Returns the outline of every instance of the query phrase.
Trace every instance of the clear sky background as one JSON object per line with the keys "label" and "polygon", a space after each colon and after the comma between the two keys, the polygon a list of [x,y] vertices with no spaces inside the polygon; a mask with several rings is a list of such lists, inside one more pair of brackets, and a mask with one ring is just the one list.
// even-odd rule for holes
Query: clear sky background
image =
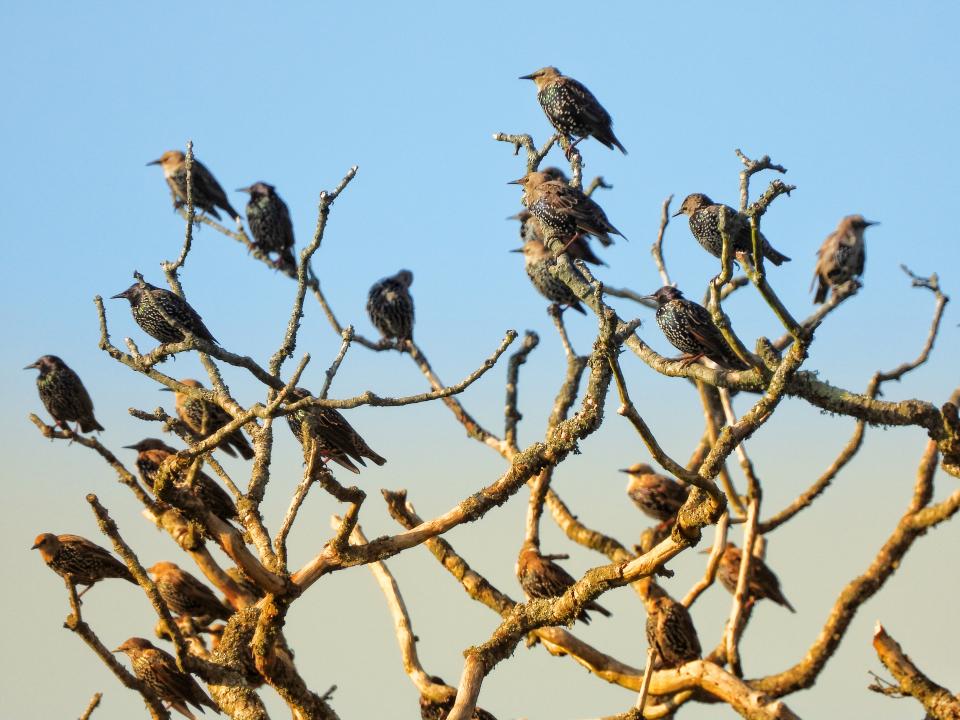
{"label": "clear sky background", "polygon": [[[313,233],[318,191],[332,188],[354,163],[360,174],[335,206],[315,267],[340,318],[373,335],[363,307],[372,282],[405,266],[414,272],[418,340],[444,381],[457,382],[491,352],[508,328],[538,330],[543,341],[522,371],[520,443],[538,440],[563,371],[562,353],[548,316],[514,254],[519,190],[505,182],[522,175],[523,163],[492,132],[529,132],[542,142],[551,132],[529,83],[515,78],[550,63],[587,84],[611,113],[628,157],[584,141],[585,177],[602,174],[615,188],[598,196],[610,218],[630,239],[604,251],[603,281],[649,293],[659,285],[649,254],[664,196],[701,192],[737,204],[737,148],[784,164],[798,190],[764,217],[764,233],[794,262],[770,270],[770,279],[797,317],[812,311],[808,289],[816,248],[844,214],[858,212],[883,224],[869,231],[865,287],[819,330],[807,366],[836,384],[859,391],[873,372],[915,357],[927,333],[931,294],[913,289],[897,265],[940,274],[946,291],[957,294],[958,101],[955,3],[549,3],[185,3],[3,3],[2,198],[4,367],[2,560],[9,582],[1,600],[0,709],[9,718],[77,717],[94,691],[105,692],[98,718],[141,717],[142,705],[61,625],[68,609],[62,584],[28,548],[39,531],[76,532],[103,543],[83,495],[96,491],[144,562],[190,562],[139,516],[134,500],[100,459],[82,447],[44,441],[25,417],[42,409],[25,365],[45,353],[59,354],[81,375],[96,404],[104,441],[129,463],[134,453],[117,449],[159,430],[129,418],[128,407],[172,409],[171,397],[98,352],[94,294],[110,296],[129,286],[134,268],[159,285],[161,261],[177,255],[184,233],[158,169],[144,164],[192,138],[196,153],[229,191],[259,180],[273,183],[290,206],[299,246]],[[770,537],[768,556],[798,614],[767,603],[758,608],[742,642],[749,677],[780,671],[802,658],[843,585],[865,569],[908,503],[925,436],[914,429],[871,430],[861,454],[819,502]],[[899,572],[861,612],[815,688],[786,700],[803,717],[921,717],[921,708],[868,693],[869,671],[881,669],[870,645],[872,624],[880,618],[932,678],[960,691],[957,550],[960,532],[955,522],[918,540]],[[365,567],[327,577],[295,604],[287,626],[300,669],[315,691],[338,685],[333,703],[341,717],[417,718],[417,694],[403,673],[383,598]],[[441,404],[349,412],[350,420],[390,462],[358,477],[371,494],[361,519],[368,536],[395,531],[376,490],[406,487],[422,516],[433,516],[497,477],[505,466],[491,451],[468,439]],[[203,227],[181,277],[190,298],[222,345],[266,361],[283,335],[295,286],[247,257],[241,246]],[[570,661],[520,646],[486,681],[480,701],[500,718],[580,720],[625,711],[634,695],[594,678]],[[487,639],[499,618],[468,598],[425,549],[417,548],[389,562],[409,605],[425,668],[455,684],[464,648]],[[646,522],[626,500],[617,469],[648,457],[611,399],[605,424],[555,476],[555,487],[583,521],[632,544]],[[765,489],[764,517],[788,503],[832,461],[854,424],[788,400],[749,445]],[[625,373],[642,412],[670,453],[685,459],[701,434],[701,411],[688,383],[661,378],[635,358],[624,355]],[[514,597],[521,597],[513,572],[526,504],[523,490],[505,506],[447,537],[476,569]],[[84,615],[111,648],[132,635],[151,635],[155,617],[137,588],[108,581],[85,596]],[[406,357],[355,348],[335,381],[332,394],[343,398],[368,389],[384,395],[423,391],[426,383]],[[644,611],[626,587],[602,597],[615,616],[574,631],[624,661],[642,666]],[[885,395],[943,402],[957,384],[957,314],[950,307],[933,359]],[[668,228],[665,253],[674,280],[696,298],[717,267],[677,221]],[[274,532],[300,474],[299,447],[280,427],[274,477],[263,509]],[[292,537],[292,565],[303,563],[322,546],[336,502],[314,491]],[[316,388],[340,341],[309,300],[299,350],[313,354],[303,384]],[[502,432],[503,366],[465,393],[464,403],[488,428]],[[780,335],[775,318],[746,290],[727,305],[741,338]],[[717,643],[731,598],[716,586],[693,609],[704,647]],[[547,518],[544,551],[569,553],[575,575],[605,560],[567,542]],[[121,301],[107,301],[111,332],[152,348]],[[703,558],[690,552],[675,560],[668,590],[681,595],[702,571]],[[671,353],[645,308],[617,300],[622,315],[643,318],[642,338]],[[569,313],[574,346],[585,353],[595,333],[594,320]],[[244,373],[227,369],[228,382],[244,403],[261,397]],[[164,370],[202,378],[196,358],[183,355]],[[732,717],[732,711],[714,706],[684,709],[684,718]],[[953,490],[956,480],[939,473],[937,497]],[[263,691],[276,718],[287,714],[276,697]],[[226,459],[237,477],[248,467]]]}

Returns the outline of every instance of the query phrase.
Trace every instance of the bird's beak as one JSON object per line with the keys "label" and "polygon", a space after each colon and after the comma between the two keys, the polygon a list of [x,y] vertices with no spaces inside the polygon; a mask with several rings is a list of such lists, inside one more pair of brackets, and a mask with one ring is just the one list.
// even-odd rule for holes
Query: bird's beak
{"label": "bird's beak", "polygon": [[521,178],[519,179],[510,181],[509,180],[507,184],[523,185],[525,181],[526,178]]}
{"label": "bird's beak", "polygon": [[110,652],[115,653],[123,652],[123,646],[119,646],[118,648],[114,649]]}
{"label": "bird's beak", "polygon": [[534,80],[535,78],[533,73],[525,75],[519,77],[518,79],[527,80]]}
{"label": "bird's beak", "polygon": [[683,210],[682,209],[672,214],[672,217],[676,217],[681,215],[683,214]]}
{"label": "bird's beak", "polygon": [[252,191],[252,186],[247,186],[249,187],[245,187],[236,189],[236,192],[244,192],[251,193]]}
{"label": "bird's beak", "polygon": [[31,549],[36,549],[39,547],[39,543],[34,543],[31,547]]}
{"label": "bird's beak", "polygon": [[162,387],[158,390],[161,391],[170,392],[174,392],[174,390],[168,387]]}
{"label": "bird's beak", "polygon": [[517,248],[509,250],[509,252],[514,253],[521,253],[523,252],[523,248],[521,247],[522,248]]}
{"label": "bird's beak", "polygon": [[39,362],[37,361],[33,363],[24,367],[23,370],[32,369],[39,369]]}
{"label": "bird's beak", "polygon": [[623,468],[625,469],[618,469],[618,472],[630,474],[629,473],[632,471],[628,468]]}
{"label": "bird's beak", "polygon": [[147,163],[146,166],[159,165],[163,162],[159,159],[155,160],[154,160]]}
{"label": "bird's beak", "polygon": [[878,225],[881,223],[878,221],[869,221],[865,220],[863,225],[868,226]]}
{"label": "bird's beak", "polygon": [[113,296],[111,296],[111,299],[128,299],[128,290],[126,290],[122,292]]}
{"label": "bird's beak", "polygon": [[129,445],[131,446],[122,446],[123,449],[132,449],[136,450],[138,446],[134,445]]}
{"label": "bird's beak", "polygon": [[[510,216],[508,216],[504,219],[511,220],[520,220],[521,218],[521,212]],[[507,183],[510,184],[512,183]]]}
{"label": "bird's beak", "polygon": [[645,300],[656,301],[656,299],[655,295],[651,294],[652,295],[646,295],[640,296],[639,300]]}

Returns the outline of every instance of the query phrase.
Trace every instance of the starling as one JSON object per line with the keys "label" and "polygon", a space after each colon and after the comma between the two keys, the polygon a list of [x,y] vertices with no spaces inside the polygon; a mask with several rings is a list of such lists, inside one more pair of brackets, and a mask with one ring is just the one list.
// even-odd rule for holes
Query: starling
{"label": "starling", "polygon": [[[713,256],[720,258],[722,253],[722,236],[720,230],[720,215],[726,213],[724,227],[731,239],[733,253],[752,254],[752,233],[748,218],[727,205],[717,204],[704,194],[696,193],[687,196],[674,216],[688,215],[691,232],[702,247]],[[763,256],[778,266],[791,259],[773,248],[761,233],[760,240]]]}
{"label": "starling", "polygon": [[79,376],[58,357],[53,355],[45,355],[23,369],[38,369],[37,386],[41,401],[54,420],[56,425],[69,430],[68,421],[78,421],[80,431],[86,433],[96,430],[100,431],[105,430],[94,417],[92,401]]}
{"label": "starling", "polygon": [[[421,694],[419,702],[420,706],[421,720],[445,720],[452,709],[455,702],[455,697],[443,702],[435,702]],[[497,720],[492,714],[481,708],[476,707],[470,720]],[[434,684],[447,685],[439,676],[433,676],[430,679]]]}
{"label": "starling", "polygon": [[645,463],[638,463],[619,471],[628,474],[627,494],[637,507],[649,517],[665,523],[675,518],[688,496],[688,488],[666,476],[655,473],[652,467]]}
{"label": "starling", "polygon": [[133,584],[137,584],[127,567],[103,548],[80,536],[69,534],[55,535],[50,532],[36,536],[32,549],[38,549],[45,563],[60,576],[65,578],[69,575],[75,585],[86,586],[81,595],[98,581],[107,578],[122,578]]}
{"label": "starling", "polygon": [[[192,398],[182,392],[175,392],[175,401],[177,416],[202,440],[233,420],[231,416],[218,405],[214,403]],[[246,460],[252,459],[255,453],[239,428],[224,439],[219,447],[231,456],[236,457],[237,453]],[[194,379],[181,379],[181,384],[194,388],[202,389],[203,385]]]}
{"label": "starling", "polygon": [[[795,613],[795,610],[783,594],[780,588],[779,579],[760,557],[753,556],[750,565],[750,577],[748,583],[748,597],[754,600],[769,599]],[[740,549],[732,543],[728,542],[720,561],[717,576],[723,585],[731,594],[735,593],[740,569],[742,554]]]}
{"label": "starling", "polygon": [[[231,496],[210,476],[199,470],[195,473],[192,488],[186,485],[187,478],[176,478],[168,496],[169,502],[177,507],[188,508],[199,500],[206,509],[225,521],[238,519],[238,511]],[[138,451],[136,466],[143,482],[153,491],[158,469],[163,461],[178,451],[157,438],[147,438],[124,448]]]}
{"label": "starling", "polygon": [[258,182],[237,191],[249,193],[250,199],[246,207],[247,220],[256,245],[264,253],[278,253],[278,258],[275,262],[278,268],[286,272],[296,272],[296,260],[292,250],[294,246],[294,237],[292,224],[286,203],[276,194],[274,186],[262,182]]}
{"label": "starling", "polygon": [[186,717],[195,720],[194,716],[187,705],[194,705],[202,714],[204,705],[220,715],[220,709],[209,697],[192,676],[179,670],[176,661],[170,654],[156,647],[145,638],[131,637],[112,652],[125,652],[129,657],[134,674],[161,700]]}
{"label": "starling", "polygon": [[591,135],[608,148],[612,150],[615,145],[626,155],[626,150],[613,133],[611,116],[584,85],[572,78],[563,76],[557,68],[548,66],[520,78],[534,81],[538,91],[537,98],[548,119],[555,129],[567,136],[578,136],[577,142]]}
{"label": "starling", "polygon": [[[524,591],[531,599],[549,599],[561,596],[576,582],[573,577],[553,560],[553,556],[543,556],[535,545],[527,541],[521,549],[516,565],[515,572]],[[591,621],[587,610],[595,611],[607,617],[611,616],[610,612],[592,600],[578,614],[577,619],[587,624]]]}
{"label": "starling", "polygon": [[646,623],[646,632],[648,645],[656,650],[661,662],[661,667],[676,667],[690,661],[699,659],[701,655],[701,646],[691,617],[686,607],[672,599],[659,586],[651,585],[650,592],[645,603],[648,615]]}
{"label": "starling", "polygon": [[373,285],[368,293],[367,312],[373,324],[385,339],[395,339],[399,341],[411,340],[414,321],[414,304],[409,289],[413,281],[413,273],[408,270],[401,270],[394,275],[383,278]]}
{"label": "starling", "polygon": [[533,172],[508,184],[518,184],[524,187],[523,204],[541,224],[541,233],[545,241],[551,236],[561,239],[568,245],[572,245],[578,236],[583,233],[596,236],[603,246],[610,246],[613,242],[611,234],[626,237],[610,223],[601,207],[581,191],[560,180],[552,180],[546,172]]}
{"label": "starling", "polygon": [[562,281],[550,273],[548,268],[556,263],[555,258],[539,240],[529,240],[520,248],[510,251],[524,254],[526,272],[534,286],[542,295],[552,302],[563,306],[567,306],[585,315],[586,313],[575,293]]}
{"label": "starling", "polygon": [[185,336],[181,329],[188,331],[197,337],[213,343],[218,343],[203,323],[199,314],[183,299],[171,291],[154,286],[148,283],[134,283],[127,290],[111,297],[114,299],[124,298],[129,301],[133,317],[137,324],[149,335],[162,343],[172,343],[184,341]]}
{"label": "starling", "polygon": [[189,573],[170,562],[158,562],[148,569],[157,589],[172,613],[196,618],[201,624],[209,624],[215,620],[226,620],[232,615],[233,610],[224,605],[205,584]]}
{"label": "starling", "polygon": [[[192,196],[194,207],[206,212],[218,220],[222,218],[216,210],[217,206],[226,211],[231,218],[240,219],[240,215],[231,206],[223,189],[210,172],[201,162],[194,158],[191,169]],[[159,159],[147,163],[147,165],[161,165],[165,179],[173,195],[175,210],[187,205],[187,186],[186,157],[184,153],[178,150],[172,150],[163,153]]]}
{"label": "starling", "polygon": [[684,298],[680,290],[670,286],[665,286],[646,298],[657,301],[656,320],[668,341],[684,354],[683,360],[688,364],[704,356],[726,369],[747,369],[747,367],[728,346],[721,333],[714,324],[709,313],[703,306]]}
{"label": "starling", "polygon": [[843,218],[835,231],[826,238],[817,253],[818,257],[811,287],[819,281],[814,303],[823,303],[826,299],[830,287],[835,288],[854,278],[859,277],[864,272],[865,256],[864,229],[878,223],[865,220],[862,215],[851,215]]}
{"label": "starling", "polygon": [[[543,244],[543,237],[540,221],[527,210],[523,210],[519,213],[508,218],[520,221],[520,237],[522,242],[535,241]],[[586,237],[576,235],[574,240],[568,245],[566,252],[574,259],[578,259],[590,264],[606,266],[605,262],[594,253]]]}

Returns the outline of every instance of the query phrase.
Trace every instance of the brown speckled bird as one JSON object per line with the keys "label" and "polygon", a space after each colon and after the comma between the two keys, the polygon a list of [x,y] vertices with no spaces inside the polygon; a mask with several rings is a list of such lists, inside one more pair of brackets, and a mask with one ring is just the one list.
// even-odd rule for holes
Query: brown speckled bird
{"label": "brown speckled bird", "polygon": [[162,343],[174,343],[183,341],[187,338],[181,328],[199,338],[214,343],[218,343],[204,324],[201,317],[183,298],[168,290],[154,286],[149,283],[134,283],[126,290],[111,297],[111,299],[127,299],[130,305],[133,318],[143,331]]}
{"label": "brown speckled bird", "polygon": [[[421,693],[419,702],[420,708],[421,720],[445,720],[452,709],[455,701],[455,696],[444,702],[434,702]],[[497,720],[492,714],[482,708],[476,707],[471,717],[471,720]],[[442,678],[435,676],[431,676],[431,681],[435,684],[446,685]]]}
{"label": "brown speckled bird", "polygon": [[826,300],[828,291],[862,275],[865,267],[865,251],[864,230],[877,222],[865,220],[862,215],[848,215],[841,220],[836,230],[826,238],[817,253],[818,257],[811,286],[818,284],[814,302],[821,303]]}
{"label": "brown speckled bird", "polygon": [[[538,599],[549,599],[558,597],[564,594],[576,581],[567,571],[553,561],[556,556],[542,555],[537,547],[528,541],[523,544],[518,557],[515,569],[518,580],[528,597]],[[594,601],[590,601],[578,615],[577,619],[588,625],[591,619],[586,610],[594,611],[608,617],[612,614]]]}
{"label": "brown speckled bird", "polygon": [[688,488],[668,477],[656,473],[648,463],[638,463],[619,471],[627,474],[629,478],[626,489],[628,496],[641,511],[651,518],[663,522],[673,520],[688,497]]}
{"label": "brown speckled bird", "polygon": [[[748,582],[748,597],[754,600],[769,599],[793,612],[796,611],[781,591],[779,579],[761,558],[754,556],[751,561],[750,566],[751,575]],[[735,593],[742,559],[742,553],[740,548],[728,541],[717,571],[717,576],[721,583],[731,594]]]}
{"label": "brown speckled bird", "polygon": [[137,584],[126,566],[103,548],[80,536],[69,534],[56,535],[51,533],[44,533],[36,536],[32,549],[38,549],[45,563],[61,577],[71,576],[75,585],[86,586],[80,594],[81,596],[97,582],[106,578],[122,578],[133,584]]}
{"label": "brown speckled bird", "polygon": [[[195,399],[182,392],[175,392],[175,405],[178,416],[201,440],[214,433],[234,419],[218,405],[199,399]],[[237,453],[245,459],[252,459],[255,453],[239,428],[224,439],[218,447],[228,454],[236,458]],[[203,389],[203,385],[194,379],[180,379],[181,384],[192,388]],[[168,387],[160,390],[169,391]]]}
{"label": "brown speckled bird", "polygon": [[57,356],[45,355],[23,369],[36,369],[40,372],[36,379],[39,396],[48,412],[54,418],[56,426],[69,430],[68,422],[77,422],[82,433],[105,430],[94,417],[93,403],[79,376]]}
{"label": "brown speckled bird", "polygon": [[[218,207],[226,211],[231,218],[240,219],[240,215],[230,204],[223,189],[208,169],[194,157],[191,168],[191,184],[193,204],[196,209],[207,212],[218,220],[222,218],[216,208]],[[173,195],[175,210],[187,205],[187,184],[186,155],[180,150],[171,150],[163,153],[160,158],[146,164],[161,166],[166,181]]]}
{"label": "brown speckled bird", "polygon": [[582,306],[577,296],[568,285],[550,273],[549,268],[556,263],[556,259],[539,240],[529,240],[520,248],[515,249],[510,252],[523,253],[525,262],[525,270],[531,282],[541,295],[557,305],[571,308],[585,315],[586,311]]}
{"label": "brown speckled bird", "polygon": [[655,584],[651,584],[648,596],[645,602],[648,615],[646,625],[646,634],[649,647],[655,648],[660,659],[662,667],[676,667],[689,661],[699,659],[702,651],[698,637],[690,615],[686,607],[672,599],[665,591]]}
{"label": "brown speckled bird", "polygon": [[[528,210],[524,210],[508,219],[520,221],[520,237],[523,243],[530,242],[538,242],[543,245],[542,227],[540,221]],[[578,259],[591,264],[603,266],[608,265],[594,253],[588,241],[587,236],[577,236],[569,244],[566,251],[572,259]]]}
{"label": "brown speckled bird", "polygon": [[154,564],[148,570],[161,596],[173,614],[192,616],[202,624],[208,624],[216,620],[227,620],[234,611],[224,605],[208,587],[194,576],[170,562],[163,561]]}
{"label": "brown speckled bird", "polygon": [[[713,202],[710,198],[701,193],[695,193],[687,196],[674,216],[688,215],[691,232],[702,247],[715,257],[720,258],[722,253],[722,235],[720,231],[720,216],[725,214],[725,229],[731,240],[733,252],[752,253],[752,235],[749,219],[729,206]],[[777,266],[791,259],[773,248],[760,232],[760,241],[763,256]]]}
{"label": "brown speckled bird", "polygon": [[168,653],[156,647],[149,641],[143,638],[131,637],[112,652],[116,653],[123,652],[129,657],[134,674],[162,701],[186,717],[195,720],[194,716],[187,705],[194,705],[202,714],[204,705],[220,715],[220,709],[210,698],[193,677],[179,670],[175,659]]}
{"label": "brown speckled bird", "polygon": [[409,290],[413,280],[413,272],[404,269],[391,276],[382,278],[370,288],[366,308],[372,323],[385,339],[403,341],[412,339],[415,314],[413,300]]}
{"label": "brown speckled bird", "polygon": [[537,98],[546,116],[555,129],[567,136],[578,136],[577,142],[589,136],[593,136],[610,150],[615,146],[625,154],[626,150],[613,133],[611,116],[588,89],[583,84],[572,78],[562,75],[556,67],[548,66],[520,78],[534,81],[538,91]]}

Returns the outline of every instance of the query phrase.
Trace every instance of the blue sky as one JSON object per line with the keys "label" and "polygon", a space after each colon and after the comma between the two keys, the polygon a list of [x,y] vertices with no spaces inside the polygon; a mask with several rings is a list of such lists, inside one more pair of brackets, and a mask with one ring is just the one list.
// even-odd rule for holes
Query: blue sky
{"label": "blue sky", "polygon": [[[537,440],[563,372],[559,341],[515,254],[516,227],[503,219],[518,210],[522,160],[490,136],[497,131],[550,135],[532,84],[515,78],[550,63],[587,84],[610,111],[627,157],[585,141],[585,177],[602,174],[615,188],[598,196],[612,222],[631,239],[604,250],[603,281],[649,293],[659,284],[648,253],[664,196],[701,192],[735,205],[739,164],[732,150],[771,155],[798,190],[764,217],[764,233],[794,261],[770,272],[772,283],[798,317],[811,311],[808,289],[816,248],[844,214],[859,212],[883,224],[869,231],[865,288],[820,329],[808,365],[836,384],[861,389],[874,371],[915,357],[925,337],[932,306],[930,295],[910,288],[898,265],[940,274],[946,291],[957,293],[957,116],[956,4],[946,3],[608,3],[599,11],[574,3],[397,4],[101,3],[4,5],[4,156],[2,227],[6,265],[0,310],[8,335],[0,350],[6,379],[3,487],[11,512],[1,530],[8,566],[26,585],[3,596],[6,639],[30,642],[25,654],[0,658],[0,703],[12,718],[78,715],[94,690],[105,691],[103,717],[139,712],[140,700],[117,684],[61,626],[67,605],[61,584],[27,548],[42,530],[99,536],[82,496],[97,491],[146,562],[175,557],[167,538],[152,530],[103,464],[82,448],[44,442],[24,417],[40,408],[31,374],[18,369],[45,353],[58,353],[83,376],[114,449],[157,431],[129,418],[127,407],[171,406],[149,381],[125,372],[98,350],[93,295],[110,296],[129,286],[134,268],[160,283],[159,262],[177,256],[183,233],[158,169],[144,164],[192,138],[196,153],[229,191],[259,180],[273,183],[289,205],[300,245],[313,233],[318,195],[357,163],[360,174],[336,204],[315,267],[341,319],[372,335],[363,307],[370,284],[404,266],[414,271],[418,339],[442,378],[453,383],[480,363],[509,328],[540,331],[542,343],[523,370],[521,442]],[[802,657],[843,583],[865,568],[906,504],[924,438],[914,430],[870,430],[863,453],[818,505],[771,537],[769,555],[798,614],[760,607],[743,642],[748,675],[778,671]],[[940,639],[960,631],[951,598],[960,586],[937,562],[960,538],[953,526],[920,539],[896,578],[860,615],[816,688],[788,700],[797,713],[814,716],[828,706],[856,716],[901,717],[904,705],[867,693],[867,669],[879,669],[868,642],[878,617],[935,678],[949,685],[960,663]],[[316,585],[291,615],[290,630],[301,667],[315,690],[338,684],[335,706],[342,717],[416,717],[416,696],[401,667],[382,600],[366,569],[354,569]],[[389,463],[359,477],[373,492],[362,517],[368,536],[393,531],[374,489],[406,487],[422,515],[433,515],[495,478],[503,464],[489,451],[466,439],[441,405],[352,412],[351,419]],[[283,334],[294,286],[246,257],[242,247],[204,227],[181,277],[191,301],[223,344],[266,361]],[[501,718],[584,718],[624,711],[632,697],[537,649],[520,648],[485,684],[482,701]],[[466,646],[483,641],[497,624],[493,614],[469,601],[423,549],[390,562],[408,599],[426,668],[455,682]],[[642,528],[614,470],[647,457],[611,402],[607,422],[557,474],[556,488],[582,518],[630,544]],[[772,513],[809,484],[841,448],[853,425],[790,401],[750,444]],[[701,433],[697,398],[684,383],[661,378],[627,357],[624,370],[644,414],[670,452],[684,458]],[[519,597],[512,567],[521,540],[524,493],[482,523],[456,530],[449,539],[492,581]],[[332,393],[345,397],[369,388],[383,395],[421,391],[425,383],[407,359],[352,349]],[[154,621],[136,589],[103,586],[89,593],[84,612],[114,647],[131,634],[149,634]],[[629,663],[642,664],[644,613],[628,589],[603,598],[616,616],[576,631]],[[957,318],[950,307],[934,359],[885,395],[944,401],[956,384]],[[667,229],[666,259],[680,287],[697,298],[717,267],[677,221]],[[305,384],[317,386],[340,341],[309,302],[299,350],[312,352]],[[274,529],[301,470],[296,446],[284,435],[265,511]],[[467,407],[497,432],[502,428],[503,369],[499,367],[463,397]],[[336,504],[317,493],[293,537],[295,563],[315,552]],[[727,306],[740,336],[779,335],[774,317],[747,291]],[[729,597],[716,588],[694,609],[705,647],[716,642]],[[545,543],[579,573],[602,560],[567,544],[548,522]],[[123,302],[107,301],[114,341],[130,335],[149,348]],[[681,593],[700,572],[701,557],[677,559],[670,590]],[[642,338],[668,352],[648,311],[621,300],[618,310],[643,319]],[[596,325],[580,316],[569,319],[575,347],[587,351]],[[259,390],[239,372],[227,376],[242,401],[253,402]],[[58,679],[58,693],[35,694],[40,662]],[[170,370],[181,376],[200,375],[196,359],[182,356]],[[690,708],[686,717],[724,717],[714,708]],[[349,668],[336,667],[329,648],[349,658]],[[952,489],[953,479],[941,477],[938,494]]]}

